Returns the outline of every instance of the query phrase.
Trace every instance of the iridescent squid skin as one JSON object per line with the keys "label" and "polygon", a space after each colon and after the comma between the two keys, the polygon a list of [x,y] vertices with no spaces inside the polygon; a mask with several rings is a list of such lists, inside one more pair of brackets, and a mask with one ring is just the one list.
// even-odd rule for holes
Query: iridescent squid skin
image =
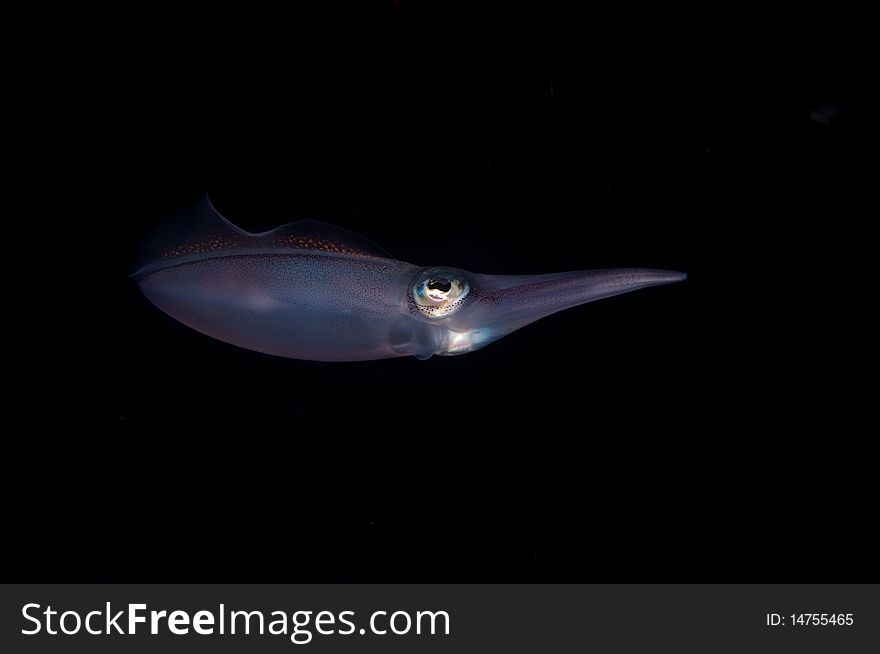
{"label": "iridescent squid skin", "polygon": [[258,235],[241,230],[221,216],[206,197],[197,207],[178,216],[144,248],[144,262],[134,275],[145,296],[160,309],[187,326],[227,343],[276,356],[319,361],[364,361],[406,356],[456,355],[471,352],[547,315],[592,301],[644,288],[685,280],[684,273],[638,268],[609,269],[538,275],[484,275],[446,266],[421,267],[395,259],[369,240],[347,230],[311,220],[298,221]]}

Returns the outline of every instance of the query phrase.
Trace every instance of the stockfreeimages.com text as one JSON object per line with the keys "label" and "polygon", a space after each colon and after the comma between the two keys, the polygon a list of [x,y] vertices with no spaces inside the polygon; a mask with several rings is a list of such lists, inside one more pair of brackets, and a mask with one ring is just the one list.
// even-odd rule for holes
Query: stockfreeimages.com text
{"label": "stockfreeimages.com text", "polygon": [[101,635],[171,634],[177,636],[197,635],[201,636],[222,635],[285,635],[295,644],[308,644],[315,635],[407,635],[450,635],[450,615],[445,611],[373,611],[361,627],[357,627],[354,611],[323,611],[300,610],[292,612],[230,610],[222,603],[217,610],[200,610],[193,612],[181,610],[149,610],[144,603],[129,603],[119,610],[114,610],[109,601],[103,608],[85,612],[70,610],[62,611],[35,603],[24,604],[22,614],[26,625],[20,632],[25,635],[73,636],[78,634]]}

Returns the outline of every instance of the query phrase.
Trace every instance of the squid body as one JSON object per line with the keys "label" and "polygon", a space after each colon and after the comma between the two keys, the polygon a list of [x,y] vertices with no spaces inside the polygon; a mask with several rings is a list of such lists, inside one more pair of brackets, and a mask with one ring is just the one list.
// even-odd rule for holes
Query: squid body
{"label": "squid body", "polygon": [[609,269],[538,275],[485,275],[447,266],[421,267],[396,259],[369,240],[350,231],[313,220],[298,221],[264,233],[248,233],[223,218],[205,197],[197,207],[176,217],[145,246],[142,264],[134,276],[146,297],[164,312],[195,330],[237,346],[284,357],[322,361],[364,361],[412,355],[424,360],[434,354],[453,355],[471,352],[547,315],[592,301],[640,289],[685,280],[684,273],[640,268]]}

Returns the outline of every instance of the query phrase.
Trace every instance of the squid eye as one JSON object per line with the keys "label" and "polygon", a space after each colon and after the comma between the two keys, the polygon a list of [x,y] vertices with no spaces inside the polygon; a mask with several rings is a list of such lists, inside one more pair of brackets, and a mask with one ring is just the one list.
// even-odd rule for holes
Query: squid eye
{"label": "squid eye", "polygon": [[436,318],[444,317],[456,311],[468,294],[470,287],[465,277],[459,272],[453,270],[435,268],[425,270],[420,273],[411,289],[410,297],[412,306],[425,316]]}

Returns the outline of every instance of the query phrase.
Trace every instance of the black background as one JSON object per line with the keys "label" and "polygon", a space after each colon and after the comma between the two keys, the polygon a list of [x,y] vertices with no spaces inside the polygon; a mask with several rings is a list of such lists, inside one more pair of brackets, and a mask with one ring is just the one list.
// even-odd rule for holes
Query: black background
{"label": "black background", "polygon": [[[841,2],[713,3],[674,8],[665,3],[455,3],[404,0],[372,3],[289,3],[285,9],[158,2],[68,9],[50,32],[48,6],[5,22],[4,87],[13,193],[26,201],[7,218],[7,314],[12,409],[3,443],[11,481],[3,539],[12,547],[10,576],[21,581],[855,581],[876,578],[874,426],[864,420],[874,372],[865,346],[872,295],[867,264],[865,95],[877,76],[868,74],[869,26],[856,5]],[[469,356],[335,365],[287,360],[241,350],[190,331],[151,306],[127,277],[138,245],[163,217],[206,192],[229,219],[251,230],[312,216],[359,231],[409,262],[453,265],[484,273],[541,273],[588,268],[643,266],[686,271],[688,281],[559,313]]]}

